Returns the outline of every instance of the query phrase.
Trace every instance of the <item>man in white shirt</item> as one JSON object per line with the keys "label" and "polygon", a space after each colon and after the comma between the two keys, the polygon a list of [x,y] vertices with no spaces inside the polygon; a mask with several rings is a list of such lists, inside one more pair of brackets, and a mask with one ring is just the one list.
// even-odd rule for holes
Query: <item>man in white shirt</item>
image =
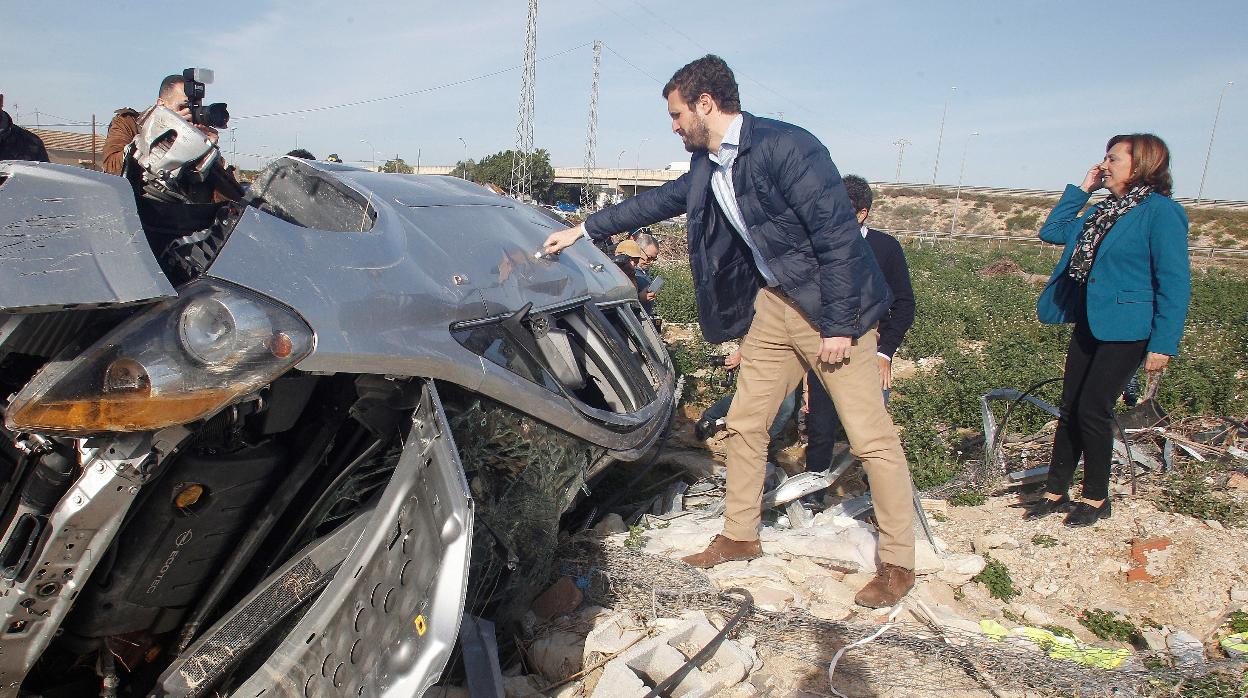
{"label": "man in white shirt", "polygon": [[782,400],[797,386],[808,367],[814,369],[838,408],[854,455],[862,460],[871,480],[880,535],[878,575],[855,598],[861,604],[877,608],[897,603],[913,586],[914,546],[910,474],[897,432],[884,406],[876,350],[879,323],[894,299],[863,237],[838,172],[825,147],[807,131],[787,123],[756,117],[741,110],[735,77],[723,60],[710,54],[681,68],[663,88],[673,129],[692,155],[689,172],[672,182],[589,216],[584,224],[550,235],[543,250],[552,254],[584,237],[608,237],[612,231],[630,230],[687,212],[690,259],[703,334],[712,344],[743,337],[736,397],[727,417],[727,486],[724,529],[703,552],[684,559],[693,566],[708,567],[730,560],[749,560],[762,554],[758,533],[768,437],[767,429]]}

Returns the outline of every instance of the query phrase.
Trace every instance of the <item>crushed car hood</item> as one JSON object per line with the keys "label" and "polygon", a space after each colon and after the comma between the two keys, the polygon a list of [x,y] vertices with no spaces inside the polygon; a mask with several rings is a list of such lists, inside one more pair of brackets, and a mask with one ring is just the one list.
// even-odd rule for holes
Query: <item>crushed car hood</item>
{"label": "crushed car hood", "polygon": [[20,161],[0,161],[0,312],[24,312],[54,309],[69,306],[107,306],[128,304],[175,296],[174,290],[161,271],[143,233],[130,184],[123,178],[77,167]]}
{"label": "crushed car hood", "polygon": [[[576,244],[553,259],[535,257],[549,233],[564,226],[533,208],[454,177],[386,174],[286,157],[273,162],[252,184],[249,205],[207,274],[283,302],[305,319],[318,337],[315,350],[297,366],[309,372],[435,377],[484,394],[600,446],[634,457],[654,442],[666,421],[674,391],[669,359],[656,353],[651,361],[663,375],[651,389],[656,396],[626,413],[589,415],[558,389],[525,379],[503,366],[507,358],[475,353],[453,336],[453,328],[525,313],[557,312],[559,308],[637,304],[637,287],[601,251],[587,243]],[[656,336],[645,340],[653,352],[662,352]]]}

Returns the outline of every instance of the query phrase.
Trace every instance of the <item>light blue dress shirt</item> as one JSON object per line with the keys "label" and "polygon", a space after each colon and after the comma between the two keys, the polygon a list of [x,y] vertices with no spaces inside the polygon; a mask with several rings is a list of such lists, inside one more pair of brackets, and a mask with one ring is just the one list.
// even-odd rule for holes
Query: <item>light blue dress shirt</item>
{"label": "light blue dress shirt", "polygon": [[769,288],[780,285],[767,265],[759,249],[751,237],[745,224],[736,198],[732,177],[732,169],[738,153],[743,117],[739,114],[731,123],[724,135],[717,153],[710,153],[709,157],[716,165],[711,177],[712,190],[721,208],[727,216],[731,224],[750,250],[756,265]]}

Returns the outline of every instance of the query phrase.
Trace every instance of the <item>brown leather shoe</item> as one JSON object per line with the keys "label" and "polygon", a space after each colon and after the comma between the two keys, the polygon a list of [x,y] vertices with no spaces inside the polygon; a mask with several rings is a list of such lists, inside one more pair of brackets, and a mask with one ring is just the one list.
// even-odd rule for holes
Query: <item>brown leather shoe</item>
{"label": "brown leather shoe", "polygon": [[751,541],[737,541],[718,534],[703,552],[682,558],[683,561],[694,567],[705,569],[713,567],[724,562],[738,560],[749,560],[762,556],[762,551],[760,541],[756,539]]}
{"label": "brown leather shoe", "polygon": [[908,569],[887,563],[881,563],[876,575],[868,584],[861,589],[855,597],[855,602],[859,605],[871,608],[883,608],[895,605],[913,588],[915,577],[913,570]]}

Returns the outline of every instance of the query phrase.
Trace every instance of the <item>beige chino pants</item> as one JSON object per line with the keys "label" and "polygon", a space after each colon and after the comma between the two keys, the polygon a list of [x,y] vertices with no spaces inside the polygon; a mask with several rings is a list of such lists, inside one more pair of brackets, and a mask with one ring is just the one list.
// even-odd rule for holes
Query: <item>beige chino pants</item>
{"label": "beige chino pants", "polygon": [[879,560],[913,570],[914,566],[913,502],[911,478],[898,433],[884,405],[877,356],[878,332],[874,329],[854,341],[847,361],[834,365],[818,361],[821,338],[817,329],[788,298],[768,288],[758,292],[752,324],[741,345],[741,362],[734,399],[726,418],[727,477],[724,536],[737,541],[757,540],[758,536],[770,425],[783,399],[796,388],[809,366],[815,368],[842,421],[853,455],[862,461],[869,478],[879,531]]}

